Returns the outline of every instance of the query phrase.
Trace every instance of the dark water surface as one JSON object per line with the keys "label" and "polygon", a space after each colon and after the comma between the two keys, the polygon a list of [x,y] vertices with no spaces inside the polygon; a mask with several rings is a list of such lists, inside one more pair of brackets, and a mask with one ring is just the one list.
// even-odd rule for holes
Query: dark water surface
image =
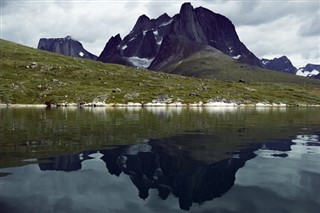
{"label": "dark water surface", "polygon": [[51,110],[31,108],[0,108],[0,212],[119,212],[192,212],[215,213],[247,212],[316,213],[320,208],[320,108],[202,108],[184,109],[180,108],[120,109],[95,108],[91,109],[55,109]]}

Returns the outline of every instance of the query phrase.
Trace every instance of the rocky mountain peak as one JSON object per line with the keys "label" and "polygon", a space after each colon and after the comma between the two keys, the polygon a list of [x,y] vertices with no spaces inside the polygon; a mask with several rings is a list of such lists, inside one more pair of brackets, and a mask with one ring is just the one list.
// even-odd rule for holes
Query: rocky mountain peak
{"label": "rocky mountain peak", "polygon": [[289,59],[285,56],[280,56],[282,57],[272,59],[272,60],[262,58],[261,60],[263,67],[268,69],[278,71],[292,74],[296,74],[297,70],[297,68],[293,66],[293,65]]}
{"label": "rocky mountain peak", "polygon": [[145,29],[150,27],[152,24],[152,22],[149,17],[144,14],[140,16],[137,21],[132,31],[133,32],[139,32],[145,30]]}
{"label": "rocky mountain peak", "polygon": [[172,33],[178,36],[184,36],[184,37],[196,42],[206,42],[206,38],[203,32],[199,22],[197,19],[195,12],[192,5],[189,3],[184,3],[181,7],[179,15],[176,16],[174,20],[172,29]]}
{"label": "rocky mountain peak", "polygon": [[120,34],[115,35],[117,36],[112,36],[109,40],[106,46],[106,48],[111,49],[118,49],[119,44],[121,43],[122,39],[120,35]]}
{"label": "rocky mountain peak", "polygon": [[167,13],[163,13],[165,14],[160,15],[156,20],[162,23],[170,20],[171,18]]}
{"label": "rocky mountain peak", "polygon": [[307,71],[311,71],[315,70],[320,71],[320,65],[318,64],[308,64],[303,68]]}
{"label": "rocky mountain peak", "polygon": [[194,9],[190,2],[185,2],[187,3],[183,3],[180,9],[179,15],[180,14],[182,16],[187,16],[192,14],[193,13],[193,9]]}
{"label": "rocky mountain peak", "polygon": [[115,35],[117,36],[112,36],[107,43],[104,49],[100,55],[97,59],[99,61],[107,63],[112,63],[126,65],[131,65],[126,59],[122,57],[120,49],[120,47],[122,40],[120,34]]}
{"label": "rocky mountain peak", "polygon": [[[125,59],[129,59],[134,57],[135,60],[151,60],[158,59],[151,63],[150,69],[166,69],[165,64],[161,62],[160,58],[164,60],[167,57],[173,59],[182,59],[181,56],[175,58],[174,54],[181,53],[189,53],[182,55],[185,57],[193,52],[190,50],[198,51],[200,47],[208,45],[241,62],[257,66],[261,66],[260,60],[251,52],[247,48],[239,39],[234,26],[230,20],[223,16],[201,7],[195,8],[189,3],[184,3],[180,9],[180,13],[171,18],[168,14],[165,13],[156,19],[150,19],[146,14],[139,17],[132,31],[118,45],[118,49],[120,46],[120,55]],[[162,43],[174,45],[172,47],[168,46],[162,48]],[[156,62],[164,65],[159,67]],[[173,64],[175,60],[168,60]],[[192,48],[186,47],[190,44]],[[172,41],[165,41],[170,38]],[[191,45],[192,42],[198,43]],[[107,51],[112,53],[112,50]]]}
{"label": "rocky mountain peak", "polygon": [[38,47],[36,48],[43,50],[60,54],[68,56],[77,57],[95,60],[97,59],[97,57],[86,50],[85,50],[83,46],[79,41],[75,40],[70,36],[67,36],[63,38],[42,38],[39,40]]}

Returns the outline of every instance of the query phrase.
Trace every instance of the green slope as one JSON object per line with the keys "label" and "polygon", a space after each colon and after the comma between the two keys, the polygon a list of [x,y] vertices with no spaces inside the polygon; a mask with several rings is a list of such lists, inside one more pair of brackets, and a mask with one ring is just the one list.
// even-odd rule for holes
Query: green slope
{"label": "green slope", "polygon": [[226,55],[215,49],[210,47],[197,52],[189,57],[172,66],[168,69],[171,73],[189,76],[204,78],[213,78],[221,80],[225,80],[236,81],[242,79],[249,82],[266,82],[293,83],[316,84],[320,84],[320,80],[311,79],[280,72],[255,67],[241,63],[234,59]]}
{"label": "green slope", "polygon": [[108,64],[77,58],[68,57],[27,47],[0,39],[0,103],[15,103],[24,104],[45,103],[46,101],[61,102],[91,102],[94,100],[104,100],[109,103],[146,102],[151,101],[159,96],[168,96],[174,101],[181,100],[186,103],[198,101],[206,101],[210,99],[221,99],[236,100],[247,103],[252,102],[268,101],[273,102],[320,104],[320,90],[319,81],[302,81],[298,84],[256,83],[250,82],[245,84],[237,82],[237,77],[235,82],[190,78],[180,76],[140,69],[136,69],[118,65]]}

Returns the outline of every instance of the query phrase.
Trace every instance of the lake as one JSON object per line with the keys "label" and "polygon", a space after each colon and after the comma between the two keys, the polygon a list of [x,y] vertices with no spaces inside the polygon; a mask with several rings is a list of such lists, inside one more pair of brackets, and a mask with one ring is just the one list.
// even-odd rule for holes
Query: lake
{"label": "lake", "polygon": [[1,213],[24,212],[141,212],[193,212],[212,213],[254,212],[309,213],[318,212],[320,205],[320,108],[307,107],[293,108],[236,107],[224,108],[156,108],[64,108],[50,109],[28,108],[0,108],[0,209]]}

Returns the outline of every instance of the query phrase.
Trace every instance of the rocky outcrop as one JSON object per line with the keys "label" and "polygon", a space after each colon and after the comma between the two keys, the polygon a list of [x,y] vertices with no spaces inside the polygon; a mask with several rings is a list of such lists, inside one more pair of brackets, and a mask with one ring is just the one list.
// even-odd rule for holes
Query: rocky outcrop
{"label": "rocky outcrop", "polygon": [[37,48],[43,50],[60,54],[68,56],[83,58],[94,60],[98,57],[85,50],[82,44],[78,41],[71,38],[71,36],[68,36],[64,38],[48,38],[50,39],[45,38],[41,38],[39,41],[38,46]]}
{"label": "rocky outcrop", "polygon": [[282,57],[271,59],[273,60],[265,59],[261,59],[262,64],[264,68],[277,71],[293,74],[294,74],[297,72],[297,68],[293,66],[291,62],[286,56],[282,56]]}
{"label": "rocky outcrop", "polygon": [[[179,61],[206,46],[210,46],[229,56],[236,58],[240,62],[256,66],[261,66],[260,60],[251,52],[247,48],[239,39],[234,26],[230,20],[223,16],[201,7],[194,9],[190,3],[186,3],[182,5],[179,13],[172,18],[165,13],[156,19],[151,19],[145,15],[140,16],[132,30],[120,43],[117,47],[122,58],[126,59],[134,65],[131,59],[133,57],[143,60],[149,60],[151,63],[148,68],[154,70],[166,69],[167,66]],[[115,50],[108,49],[106,44],[104,51],[111,53]]]}

